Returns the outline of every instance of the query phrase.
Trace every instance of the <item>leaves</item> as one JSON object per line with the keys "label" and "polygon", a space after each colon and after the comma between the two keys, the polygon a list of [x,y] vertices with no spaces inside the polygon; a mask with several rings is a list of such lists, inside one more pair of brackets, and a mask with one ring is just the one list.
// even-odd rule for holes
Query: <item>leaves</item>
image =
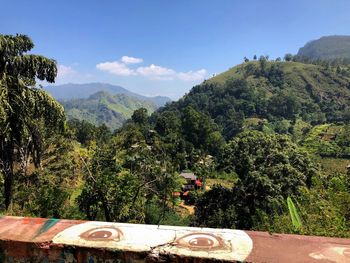
{"label": "leaves", "polygon": [[19,172],[25,176],[30,155],[32,157],[36,167],[40,167],[41,159],[42,146],[46,131],[54,132],[58,129],[63,129],[65,119],[63,107],[46,92],[32,87],[35,83],[36,78],[53,82],[57,73],[56,62],[41,56],[29,54],[24,54],[35,46],[27,36],[21,35],[12,36],[6,35],[0,35],[0,99],[1,103],[0,110],[0,167],[5,179],[5,203],[6,209],[9,205],[12,197],[13,174],[16,172],[14,164],[19,159],[20,167]]}
{"label": "leaves", "polygon": [[287,198],[287,202],[289,213],[292,221],[293,227],[294,225],[295,230],[300,230],[302,226],[302,224],[301,220],[294,203],[290,197],[289,195]]}

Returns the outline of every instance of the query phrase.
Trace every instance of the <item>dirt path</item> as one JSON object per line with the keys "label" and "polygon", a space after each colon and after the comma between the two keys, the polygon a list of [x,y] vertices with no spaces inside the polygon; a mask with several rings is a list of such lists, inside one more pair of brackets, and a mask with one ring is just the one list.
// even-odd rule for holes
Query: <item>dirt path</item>
{"label": "dirt path", "polygon": [[184,202],[184,200],[182,200],[179,206],[184,208],[188,210],[189,214],[193,215],[194,213],[194,206],[185,205]]}

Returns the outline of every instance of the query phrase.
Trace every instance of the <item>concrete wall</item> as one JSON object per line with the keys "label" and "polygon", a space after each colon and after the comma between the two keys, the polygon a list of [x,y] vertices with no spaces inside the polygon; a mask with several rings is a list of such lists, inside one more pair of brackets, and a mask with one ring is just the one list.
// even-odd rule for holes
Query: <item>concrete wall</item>
{"label": "concrete wall", "polygon": [[236,230],[163,226],[128,224],[66,220],[33,218],[9,217],[1,217],[0,222],[0,262],[131,262],[320,262],[338,262],[343,263],[350,262],[350,239],[313,237],[294,235],[273,235],[263,232],[242,231]]}

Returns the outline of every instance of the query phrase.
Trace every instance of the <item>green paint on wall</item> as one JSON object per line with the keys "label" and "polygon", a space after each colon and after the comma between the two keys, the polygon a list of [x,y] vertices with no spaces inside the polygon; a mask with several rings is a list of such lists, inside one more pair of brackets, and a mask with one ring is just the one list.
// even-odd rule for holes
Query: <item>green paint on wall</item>
{"label": "green paint on wall", "polygon": [[60,219],[51,218],[53,219],[47,219],[40,229],[38,231],[35,237],[36,237],[47,231],[56,224],[59,220]]}

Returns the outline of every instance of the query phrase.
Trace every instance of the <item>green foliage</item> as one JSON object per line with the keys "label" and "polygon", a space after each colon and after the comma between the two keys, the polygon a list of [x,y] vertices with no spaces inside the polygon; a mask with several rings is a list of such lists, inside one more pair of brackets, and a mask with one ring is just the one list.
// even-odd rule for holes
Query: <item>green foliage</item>
{"label": "green foliage", "polygon": [[141,125],[145,125],[147,123],[148,119],[148,114],[147,109],[143,108],[141,108],[136,110],[135,110],[132,115],[131,118],[132,119],[134,123]]}
{"label": "green foliage", "polygon": [[112,134],[110,130],[106,125],[102,124],[101,126],[97,127],[90,123],[85,121],[80,121],[76,119],[73,119],[68,121],[68,125],[72,132],[72,137],[79,142],[85,146],[89,145],[89,143],[93,141],[97,141],[99,143],[106,143],[112,136]]}
{"label": "green foliage", "polygon": [[296,208],[294,203],[290,197],[288,195],[287,199],[287,203],[289,212],[293,225],[295,229],[296,230],[300,229],[302,225],[302,223]]}
{"label": "green foliage", "polygon": [[301,142],[304,147],[310,152],[315,153],[324,157],[350,157],[350,125],[322,124],[324,125],[320,125],[314,126]]}
{"label": "green foliage", "polygon": [[308,234],[346,237],[350,237],[349,219],[349,215],[348,211],[350,202],[349,196],[349,192],[338,191],[336,194],[333,189],[326,185],[309,189],[304,189],[301,195],[297,199],[301,211],[300,212],[305,222],[303,233]]}
{"label": "green foliage", "polygon": [[[0,111],[3,114],[0,119],[0,171],[4,177],[4,186],[5,208],[8,208],[12,200],[12,190],[15,172],[25,176],[29,158],[32,157],[35,166],[40,168],[41,162],[42,144],[45,130],[49,130],[53,131],[63,128],[64,118],[63,107],[58,103],[49,95],[41,89],[33,88],[35,84],[36,78],[50,82],[53,82],[57,73],[56,62],[39,55],[25,54],[35,46],[29,37],[22,35],[11,36],[9,35],[0,35],[0,91],[2,104]],[[14,164],[18,160],[21,166],[17,172],[15,169]]]}
{"label": "green foliage", "polygon": [[[76,208],[74,200],[75,191],[79,191],[80,181],[82,174],[80,159],[78,157],[80,149],[75,143],[60,135],[55,135],[46,139],[43,147],[42,164],[42,168],[30,172],[24,177],[17,173],[14,182],[16,189],[13,200],[13,204],[11,208],[16,214],[45,217],[64,218],[82,218],[82,216]],[[28,170],[32,170],[31,165]]]}
{"label": "green foliage", "polygon": [[[203,145],[203,142],[198,142],[194,135],[188,134],[197,132],[195,125],[201,114],[207,116],[208,121],[203,122],[213,121],[218,125],[217,129],[221,132],[225,139],[231,139],[245,128],[245,118],[257,118],[268,122],[257,129],[263,129],[267,125],[274,131],[280,133],[291,133],[297,119],[312,125],[322,123],[326,121],[348,121],[350,91],[346,88],[350,78],[342,75],[334,69],[326,70],[322,66],[292,62],[276,62],[268,61],[265,57],[261,57],[258,61],[246,62],[212,78],[193,88],[188,94],[178,101],[167,105],[153,116],[153,121],[160,123],[157,119],[162,119],[164,114],[172,113],[179,118],[183,118],[183,133],[185,140],[191,143],[195,142],[195,148],[199,144]],[[290,125],[286,126],[289,121]]]}
{"label": "green foliage", "polygon": [[191,220],[191,216],[182,216],[177,213],[176,213],[175,209],[172,208],[168,206],[163,207],[162,203],[157,202],[155,201],[151,201],[146,204],[146,208],[145,223],[148,224],[159,224],[164,225],[183,226],[187,226],[190,224]]}
{"label": "green foliage", "polygon": [[[229,173],[231,172],[237,174],[238,180],[232,190],[224,189],[216,189],[214,191],[225,192],[225,196],[231,196],[228,200],[217,198],[207,198],[203,197],[197,204],[200,213],[196,213],[197,217],[195,222],[202,222],[206,223],[214,220],[218,227],[232,227],[232,225],[225,225],[229,220],[221,220],[218,216],[226,213],[221,211],[216,213],[208,210],[211,205],[221,207],[220,202],[233,204],[233,208],[227,208],[232,212],[234,207],[235,214],[240,216],[231,218],[231,224],[235,221],[235,227],[242,228],[250,228],[254,226],[254,218],[259,217],[259,213],[265,213],[270,216],[282,210],[285,204],[285,199],[290,195],[296,195],[300,193],[299,188],[305,186],[310,187],[312,177],[318,173],[307,154],[300,149],[285,136],[275,135],[269,135],[256,131],[248,131],[240,134],[228,144],[224,151],[223,156],[219,164],[219,168]],[[215,213],[215,219],[211,218]],[[218,223],[223,221],[223,225]],[[207,218],[203,217],[204,214]]]}
{"label": "green foliage", "polygon": [[[183,182],[179,176],[174,171],[171,165],[162,151],[161,142],[151,134],[147,133],[144,126],[142,126],[144,117],[140,119],[135,117],[136,123],[131,123],[122,130],[111,139],[108,144],[100,145],[96,150],[91,160],[86,166],[84,185],[81,193],[78,199],[78,204],[81,211],[86,215],[87,219],[126,222],[135,222],[142,223],[148,220],[145,208],[147,202],[157,200],[155,201],[162,204],[165,210],[168,203],[173,201],[172,192],[179,190]],[[140,113],[143,117],[143,112],[137,112]]]}
{"label": "green foliage", "polygon": [[199,199],[196,203],[194,225],[197,226],[219,228],[236,228],[238,219],[241,215],[236,212],[236,200],[234,191],[221,186],[217,185],[210,190],[204,193]]}
{"label": "green foliage", "polygon": [[112,147],[102,146],[97,149],[85,171],[85,182],[82,191],[77,200],[80,210],[85,213],[88,219],[93,220],[120,221],[128,221],[143,222],[144,218],[143,205],[145,201],[144,193],[140,191],[141,181],[127,170],[125,170],[116,162],[115,151]]}

